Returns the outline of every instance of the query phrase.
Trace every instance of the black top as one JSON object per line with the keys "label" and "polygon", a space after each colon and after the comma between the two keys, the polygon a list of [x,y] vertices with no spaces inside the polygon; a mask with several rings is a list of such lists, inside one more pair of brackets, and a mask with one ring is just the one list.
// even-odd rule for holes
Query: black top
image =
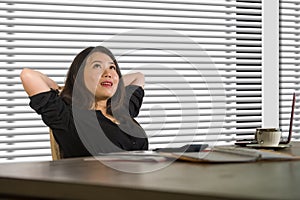
{"label": "black top", "polygon": [[126,87],[126,95],[129,120],[122,122],[118,125],[113,122],[104,116],[100,110],[83,110],[77,109],[65,103],[55,90],[51,89],[50,91],[41,93],[30,97],[30,105],[36,112],[42,116],[44,123],[52,129],[55,138],[60,147],[64,158],[96,155],[100,153],[116,152],[126,150],[126,151],[135,150],[148,150],[148,140],[143,129],[133,118],[138,115],[144,95],[144,90],[140,87],[131,85]]}

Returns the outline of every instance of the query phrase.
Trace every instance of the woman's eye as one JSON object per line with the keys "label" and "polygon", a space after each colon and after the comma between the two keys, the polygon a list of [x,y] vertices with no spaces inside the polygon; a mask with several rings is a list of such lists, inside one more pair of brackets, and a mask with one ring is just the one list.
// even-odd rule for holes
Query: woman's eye
{"label": "woman's eye", "polygon": [[100,64],[97,64],[93,65],[93,68],[101,68],[101,65]]}
{"label": "woman's eye", "polygon": [[116,67],[114,66],[110,66],[110,69],[116,70]]}

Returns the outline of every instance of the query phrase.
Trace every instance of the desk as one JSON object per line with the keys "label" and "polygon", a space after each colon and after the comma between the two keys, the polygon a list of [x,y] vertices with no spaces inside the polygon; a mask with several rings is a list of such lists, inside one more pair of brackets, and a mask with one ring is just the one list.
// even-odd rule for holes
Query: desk
{"label": "desk", "polygon": [[[67,159],[63,160],[50,162],[44,162],[5,164],[0,164],[0,199],[29,199],[35,197],[39,199],[119,199],[168,200],[182,199],[186,200],[199,199],[213,200],[222,199],[253,199],[269,200],[300,199],[300,161],[243,163],[237,164],[202,164],[182,162],[175,162],[168,166],[155,172],[139,174],[126,173],[118,171],[104,165],[98,161],[85,161],[82,159]],[[132,166],[141,169],[151,166],[159,165],[159,163],[149,162],[131,162]],[[300,146],[297,142],[292,148],[283,151],[290,151],[295,154],[300,155]]]}

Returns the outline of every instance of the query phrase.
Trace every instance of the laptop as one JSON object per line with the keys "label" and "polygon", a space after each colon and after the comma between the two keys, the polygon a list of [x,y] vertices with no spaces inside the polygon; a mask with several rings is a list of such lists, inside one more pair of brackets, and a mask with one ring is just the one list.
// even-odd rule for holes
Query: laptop
{"label": "laptop", "polygon": [[[286,140],[281,139],[280,144],[279,142],[280,147],[285,147],[291,142],[292,136],[292,132],[293,122],[295,106],[296,99],[296,95],[297,94],[293,93],[292,107],[290,121],[289,128],[289,132],[288,136]],[[255,144],[259,145],[258,144],[257,141],[252,139],[244,139],[246,140],[241,140],[236,142],[235,145],[242,146],[256,147]]]}

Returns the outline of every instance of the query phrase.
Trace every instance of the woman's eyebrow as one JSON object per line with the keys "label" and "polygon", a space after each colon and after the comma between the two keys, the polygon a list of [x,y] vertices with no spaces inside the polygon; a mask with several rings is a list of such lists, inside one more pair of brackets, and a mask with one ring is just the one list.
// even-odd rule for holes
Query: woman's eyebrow
{"label": "woman's eyebrow", "polygon": [[[97,60],[96,60],[92,62],[92,64],[96,62],[103,63],[103,61]],[[109,64],[113,64],[114,66],[114,62],[108,62]]]}
{"label": "woman's eyebrow", "polygon": [[103,63],[102,61],[96,60],[91,62],[93,63],[92,64],[96,62]]}

